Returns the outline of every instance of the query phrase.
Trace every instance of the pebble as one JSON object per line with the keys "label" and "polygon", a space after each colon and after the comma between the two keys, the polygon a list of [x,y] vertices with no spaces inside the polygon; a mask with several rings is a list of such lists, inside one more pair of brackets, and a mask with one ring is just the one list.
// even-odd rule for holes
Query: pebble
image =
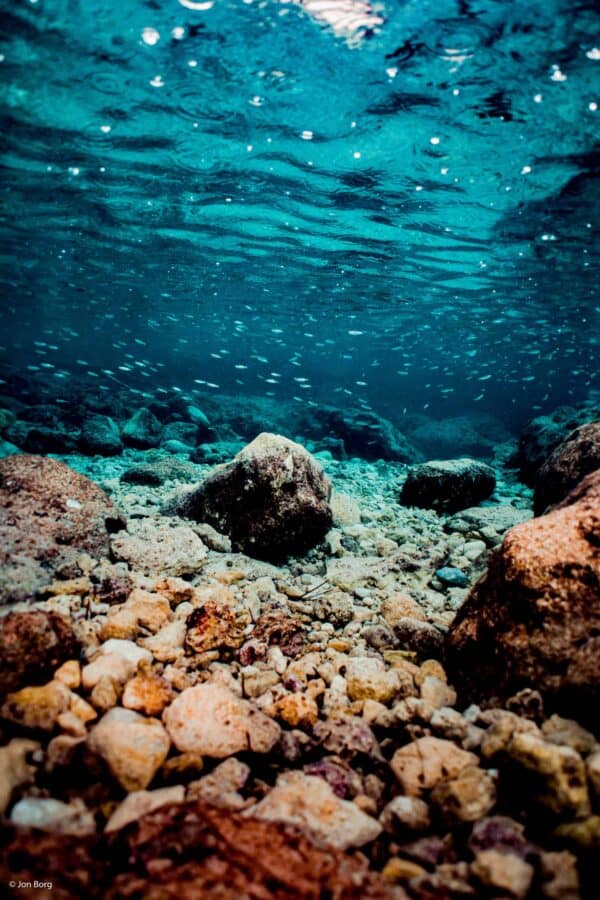
{"label": "pebble", "polygon": [[114,811],[106,823],[104,831],[108,833],[116,831],[137,820],[142,816],[152,811],[168,804],[180,804],[184,802],[185,796],[185,789],[183,785],[174,785],[150,791],[141,790],[131,792]]}
{"label": "pebble", "polygon": [[92,834],[96,831],[95,819],[92,812],[86,808],[81,800],[75,800],[68,804],[51,798],[26,797],[14,805],[10,818],[11,822],[19,827],[34,828],[59,834],[80,836]]}
{"label": "pebble", "polygon": [[56,724],[59,716],[69,708],[70,702],[70,691],[62,682],[54,680],[40,687],[26,687],[17,692],[9,694],[1,710],[2,717],[26,728],[52,731]]}
{"label": "pebble", "polygon": [[204,756],[223,758],[248,749],[256,752],[265,753],[272,749],[280,734],[280,726],[247,701],[237,696],[229,689],[218,684],[208,683],[185,689],[164,712],[163,719],[168,732],[174,744],[180,751],[194,752]]}
{"label": "pebble", "polygon": [[39,751],[41,746],[38,742],[23,738],[13,738],[8,744],[0,748],[0,815],[4,815],[9,804],[14,790],[33,781],[36,770],[35,766],[30,763],[29,759],[34,752]]}
{"label": "pebble", "polygon": [[247,812],[253,817],[298,826],[326,844],[339,849],[362,846],[374,840],[382,830],[379,822],[359,809],[354,803],[338,798],[325,779],[295,771],[280,774],[275,785],[262,800]]}
{"label": "pebble", "polygon": [[491,849],[481,851],[476,854],[475,860],[471,865],[471,871],[480,884],[485,888],[509,897],[522,898],[527,895],[533,878],[534,872],[533,866],[513,853],[506,853]]}
{"label": "pebble", "polygon": [[169,736],[160,722],[155,719],[147,718],[129,709],[115,708],[108,711],[92,729],[87,740],[90,750],[104,759],[113,775],[127,792],[142,790],[149,785],[157,771],[166,759],[170,745]]}
{"label": "pebble", "polygon": [[390,765],[406,795],[419,797],[424,791],[432,788],[443,779],[455,777],[468,766],[476,766],[479,760],[475,754],[463,750],[450,741],[430,736],[425,736],[397,750],[392,758]]}

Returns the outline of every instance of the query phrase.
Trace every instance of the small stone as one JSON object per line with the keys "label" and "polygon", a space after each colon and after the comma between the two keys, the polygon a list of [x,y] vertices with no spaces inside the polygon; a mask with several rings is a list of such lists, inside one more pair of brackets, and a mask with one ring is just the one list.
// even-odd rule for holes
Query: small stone
{"label": "small stone", "polygon": [[200,800],[217,806],[232,809],[240,809],[247,805],[239,791],[246,784],[251,771],[249,767],[234,757],[230,757],[215,767],[211,773],[189,784],[186,794],[186,801],[196,801]]}
{"label": "small stone", "polygon": [[60,714],[57,719],[57,724],[63,732],[76,737],[84,737],[86,734],[86,728],[83,722],[74,713],[69,710]]}
{"label": "small stone", "polygon": [[555,832],[556,837],[564,843],[568,843],[575,851],[600,851],[600,815],[591,815],[576,821],[564,823],[557,828]]}
{"label": "small stone", "polygon": [[0,620],[0,699],[10,691],[14,691],[26,685],[42,683],[51,677],[56,668],[66,659],[76,655],[78,648],[77,642],[70,623],[58,613],[39,610],[32,610],[25,612],[11,612]]}
{"label": "small stone", "polygon": [[243,627],[238,623],[232,609],[226,604],[208,600],[201,607],[193,610],[186,622],[187,629],[184,644],[186,649],[194,653],[201,653],[214,649],[238,649],[244,641]]}
{"label": "small stone", "polygon": [[421,799],[409,796],[396,796],[384,808],[380,816],[380,821],[384,829],[392,834],[402,836],[403,832],[414,832],[418,833],[426,831],[430,825],[430,817],[428,805]]}
{"label": "small stone", "polygon": [[140,647],[131,640],[109,639],[102,644],[93,658],[92,662],[85,666],[82,672],[82,681],[84,688],[91,689],[103,676],[107,675],[122,683],[135,674],[141,661],[150,663],[152,659],[151,653],[147,650]]}
{"label": "small stone", "polygon": [[248,701],[237,696],[227,688],[218,684],[202,684],[184,690],[163,713],[163,720],[173,742],[180,751],[194,752],[204,756],[223,758],[245,750],[265,753],[270,751],[280,736],[280,727]]}
{"label": "small stone", "polygon": [[149,651],[154,658],[160,662],[174,662],[184,655],[183,643],[185,638],[186,630],[186,625],[184,621],[174,621],[163,627],[157,634],[151,637],[139,640],[139,644]]}
{"label": "small stone", "polygon": [[347,693],[351,700],[360,700],[371,699],[386,704],[394,698],[400,687],[400,679],[397,671],[393,669],[386,670],[382,661],[376,658],[368,657],[351,657],[346,666],[346,675]]}
{"label": "small stone", "polygon": [[382,871],[382,877],[386,880],[394,883],[408,880],[425,874],[426,870],[417,863],[398,857],[393,857],[387,862]]}
{"label": "small stone", "polygon": [[549,900],[580,900],[580,886],[576,857],[568,851],[560,852],[545,852],[540,854],[539,863],[542,883],[540,887],[541,895]]}
{"label": "small stone", "polygon": [[479,852],[470,867],[472,873],[482,886],[513,898],[522,898],[527,895],[534,875],[534,870],[532,866],[514,854],[501,852],[492,849]]}
{"label": "small stone", "polygon": [[412,651],[416,654],[419,659],[425,659],[441,656],[443,652],[444,636],[440,630],[429,622],[419,620],[412,617],[404,617],[394,628],[395,634],[401,648]]}
{"label": "small stone", "polygon": [[391,768],[406,794],[418,797],[426,790],[433,788],[441,779],[457,777],[467,766],[476,766],[479,760],[475,754],[462,750],[450,741],[429,736],[425,736],[396,751],[390,763]]}
{"label": "small stone", "polygon": [[532,734],[521,733],[514,736],[507,748],[507,752],[512,761],[534,777],[531,783],[536,801],[547,810],[563,818],[573,818],[587,816],[590,811],[590,803],[586,779],[585,765],[580,755],[569,747],[551,744]]}
{"label": "small stone", "polygon": [[467,587],[469,583],[469,580],[467,575],[459,569],[455,567],[443,567],[435,571],[436,577],[444,584],[453,587]]}
{"label": "small stone", "polygon": [[444,681],[434,676],[426,676],[423,681],[420,688],[421,698],[437,710],[443,707],[452,707],[456,703],[457,697],[455,690]]}
{"label": "small stone", "polygon": [[563,718],[557,715],[553,715],[543,723],[541,729],[545,739],[555,744],[568,746],[580,754],[586,755],[596,749],[600,750],[598,742],[593,734],[572,720]]}
{"label": "small stone", "polygon": [[128,531],[119,534],[111,541],[111,548],[114,558],[127,562],[132,570],[142,572],[147,575],[162,574],[177,576],[195,573],[202,568],[207,551],[201,540],[188,525],[184,525],[176,519],[163,518],[158,522],[146,520],[129,524]]}
{"label": "small stone", "polygon": [[52,681],[42,687],[26,687],[15,693],[9,694],[0,712],[3,718],[27,728],[52,731],[55,726],[59,715],[69,708],[70,700],[70,691],[61,681]]}
{"label": "small stone", "polygon": [[104,675],[98,681],[94,687],[90,695],[90,700],[94,708],[106,711],[116,706],[119,698],[120,686],[118,682],[109,675]]}
{"label": "small stone", "polygon": [[0,816],[4,815],[11,799],[12,794],[15,789],[31,782],[35,774],[35,767],[29,763],[28,757],[41,748],[39,743],[28,739],[20,738],[14,738],[6,746],[0,747]]}
{"label": "small stone", "polygon": [[51,798],[25,797],[14,806],[10,818],[12,823],[23,828],[34,828],[58,834],[82,836],[95,833],[96,829],[95,820],[92,812],[86,808],[82,801],[75,800],[67,804]]}
{"label": "small stone", "polygon": [[486,771],[476,766],[468,766],[457,777],[439,782],[434,788],[431,795],[431,800],[438,808],[444,820],[449,824],[453,825],[466,822],[474,822],[487,815],[495,804],[496,798],[495,782]]}
{"label": "small stone", "polygon": [[422,608],[413,598],[406,594],[400,593],[392,593],[384,598],[381,604],[381,614],[389,626],[393,628],[401,622],[401,620],[407,617],[422,621],[426,620],[425,614]]}
{"label": "small stone", "polygon": [[318,719],[319,713],[319,709],[315,700],[308,693],[288,693],[275,702],[274,707],[276,716],[292,728],[307,728],[315,724]]}
{"label": "small stone", "polygon": [[71,690],[77,690],[81,684],[81,666],[77,660],[68,660],[59,667],[54,674],[54,679],[60,681],[64,684]]}
{"label": "small stone", "polygon": [[155,719],[148,719],[131,710],[116,708],[108,711],[90,733],[87,740],[89,748],[104,759],[113,775],[127,792],[145,789],[167,757],[170,744],[169,736],[159,721]]}
{"label": "small stone", "polygon": [[137,820],[148,813],[168,804],[180,804],[184,802],[185,796],[185,788],[181,785],[174,785],[150,791],[134,791],[127,796],[111,815],[104,829],[106,833],[114,832]]}
{"label": "small stone", "polygon": [[294,825],[314,836],[327,845],[344,850],[350,847],[359,847],[374,840],[382,830],[378,821],[362,812],[355,804],[337,797],[327,782],[321,778],[296,771],[290,771],[279,775],[276,784],[262,800],[247,812],[251,816],[260,819]]}
{"label": "small stone", "polygon": [[149,716],[160,715],[173,699],[173,691],[168,681],[156,673],[148,672],[143,672],[127,682],[121,699],[123,707],[135,710]]}

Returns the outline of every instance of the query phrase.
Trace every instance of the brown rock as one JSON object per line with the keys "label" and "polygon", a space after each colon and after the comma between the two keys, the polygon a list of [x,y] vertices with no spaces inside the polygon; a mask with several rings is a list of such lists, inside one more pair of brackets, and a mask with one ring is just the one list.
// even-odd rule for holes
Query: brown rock
{"label": "brown rock", "polygon": [[[40,880],[53,882],[52,896],[58,900],[69,900],[74,896],[105,900],[136,896],[154,900],[176,897],[182,900],[248,900],[315,900],[320,897],[338,897],[347,900],[408,900],[401,887],[388,885],[377,874],[370,872],[364,857],[316,846],[308,838],[289,826],[244,817],[237,813],[197,802],[160,808],[115,834],[78,839],[40,833],[34,841],[29,831],[8,831],[0,849],[0,880],[7,885],[11,880],[29,881]],[[34,892],[20,891],[20,895],[29,900]]]}
{"label": "brown rock", "polygon": [[275,610],[266,612],[257,619],[256,624],[251,636],[252,640],[263,643],[268,646],[275,645],[279,647],[284,655],[291,657],[298,657],[304,648],[305,640],[305,630],[303,626],[298,620],[279,611]]}
{"label": "brown rock", "polygon": [[510,760],[527,773],[527,788],[533,795],[534,800],[548,811],[562,818],[582,817],[590,813],[590,802],[586,777],[586,767],[580,755],[570,747],[557,745],[547,742],[533,734],[519,733],[514,735],[506,750]]}
{"label": "brown rock", "polygon": [[478,761],[475,754],[463,750],[450,741],[429,736],[426,736],[410,743],[396,751],[390,763],[391,768],[407,795],[419,797],[425,790],[433,788],[441,780],[458,776],[468,766],[476,766]]}
{"label": "brown rock", "polygon": [[444,821],[452,825],[460,823],[477,821],[487,815],[494,805],[496,798],[496,793],[494,781],[487,772],[476,766],[469,766],[460,773],[456,778],[444,780],[436,785],[432,792],[431,799],[440,811]]}
{"label": "brown rock", "polygon": [[196,653],[201,653],[214,649],[238,649],[244,641],[243,629],[238,623],[234,612],[227,604],[215,602],[214,600],[207,600],[202,607],[193,610],[186,622],[187,629],[184,644],[186,650]]}
{"label": "brown rock", "polygon": [[5,702],[0,710],[0,714],[3,718],[29,729],[50,731],[55,727],[58,717],[69,708],[70,700],[70,691],[63,683],[54,680],[43,686],[36,686],[23,688],[19,691],[8,695]]}
{"label": "brown rock", "polygon": [[60,664],[78,654],[79,647],[69,623],[57,613],[36,610],[26,612],[10,613],[0,620],[0,697],[26,684],[36,684],[44,682]]}
{"label": "brown rock", "polygon": [[122,705],[126,708],[141,712],[149,716],[159,716],[173,698],[173,691],[168,681],[158,674],[150,672],[144,672],[137,675],[126,683],[122,697]]}
{"label": "brown rock", "polygon": [[534,495],[534,512],[539,515],[547,508],[561,502],[580,482],[584,477],[600,468],[600,420],[579,426],[552,452],[537,474]]}
{"label": "brown rock", "polygon": [[329,505],[331,486],[320,465],[302,446],[278,435],[263,433],[247,446],[229,463],[219,468],[195,490],[183,498],[173,511],[200,522],[208,522],[220,532],[229,536],[234,550],[240,550],[251,556],[276,562],[292,554],[301,555],[322,540],[332,524],[332,514]]}
{"label": "brown rock", "polygon": [[500,893],[504,896],[519,898],[525,897],[529,890],[534,874],[533,866],[512,853],[503,853],[491,849],[479,852],[471,866],[471,872],[483,887]]}
{"label": "brown rock", "polygon": [[122,518],[114,505],[99,487],[58,460],[28,455],[16,455],[0,459],[0,603],[13,602],[26,599],[52,581],[57,570],[67,564],[74,563],[83,551],[97,558],[107,556],[109,551],[109,535],[124,526]]}
{"label": "brown rock", "polygon": [[523,687],[534,687],[544,694],[547,703],[577,720],[592,724],[597,719],[600,696],[600,622],[600,475],[600,470],[584,479],[561,506],[544,516],[518,525],[507,533],[502,546],[492,557],[487,575],[476,586],[454,621],[447,640],[448,663],[454,683],[471,700],[491,695],[506,697]]}

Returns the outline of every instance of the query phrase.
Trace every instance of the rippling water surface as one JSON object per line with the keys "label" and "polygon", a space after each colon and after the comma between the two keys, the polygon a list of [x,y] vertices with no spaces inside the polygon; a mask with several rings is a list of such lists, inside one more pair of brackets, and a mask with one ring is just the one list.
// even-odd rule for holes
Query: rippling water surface
{"label": "rippling water surface", "polygon": [[[143,374],[161,385],[266,394],[323,402],[337,396],[394,414],[425,409],[438,416],[476,409],[513,421],[561,402],[579,400],[598,384],[599,350],[598,250],[600,54],[599,20],[592,2],[557,0],[539,3],[457,0],[385,1],[376,11],[384,23],[363,37],[352,29],[363,13],[344,6],[232,0],[198,3],[180,0],[2,0],[1,78],[3,128],[1,341],[6,372],[45,365],[50,378],[108,368],[122,383],[136,385]],[[333,28],[319,21],[324,5]]]}

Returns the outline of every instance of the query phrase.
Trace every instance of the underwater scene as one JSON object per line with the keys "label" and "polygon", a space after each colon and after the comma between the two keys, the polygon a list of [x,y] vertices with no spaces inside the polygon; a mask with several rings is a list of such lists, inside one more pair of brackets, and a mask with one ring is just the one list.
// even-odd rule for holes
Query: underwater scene
{"label": "underwater scene", "polygon": [[8,897],[215,900],[580,900],[600,896],[597,856],[600,834],[600,14],[593,0],[124,0],[0,0],[0,793],[0,885]]}

